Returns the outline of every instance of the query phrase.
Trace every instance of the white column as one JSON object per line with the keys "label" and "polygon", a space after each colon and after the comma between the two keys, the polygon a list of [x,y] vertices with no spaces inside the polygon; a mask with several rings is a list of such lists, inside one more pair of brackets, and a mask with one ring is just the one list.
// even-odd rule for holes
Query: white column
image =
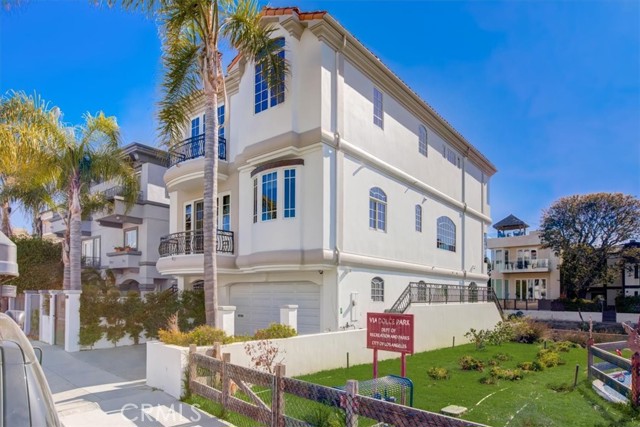
{"label": "white column", "polygon": [[40,293],[39,305],[39,327],[38,336],[40,341],[45,342],[43,338],[44,336],[46,324],[45,326],[44,321],[43,317],[44,315],[45,300],[45,296],[48,295],[48,291],[42,290],[38,292]]}
{"label": "white column", "polygon": [[297,317],[298,305],[283,305],[280,309],[280,324],[286,325],[291,327],[297,330]]}
{"label": "white column", "polygon": [[63,297],[66,299],[65,304],[65,342],[64,349],[68,352],[75,352],[80,351],[79,341],[80,323],[80,300],[81,290],[66,290],[58,297]]}
{"label": "white column", "polygon": [[24,291],[25,305],[24,310],[25,314],[24,325],[24,331],[25,335],[29,335],[31,332],[31,316],[34,309],[32,301],[32,295],[37,294],[37,291]]}
{"label": "white column", "polygon": [[49,300],[49,314],[48,337],[49,339],[48,344],[54,345],[55,341],[55,337],[56,319],[57,315],[56,310],[56,299],[57,295],[63,291],[54,290],[49,292],[50,297]]}
{"label": "white column", "polygon": [[229,336],[234,336],[235,332],[235,314],[236,306],[218,306],[218,315],[216,321],[218,328],[222,330]]}

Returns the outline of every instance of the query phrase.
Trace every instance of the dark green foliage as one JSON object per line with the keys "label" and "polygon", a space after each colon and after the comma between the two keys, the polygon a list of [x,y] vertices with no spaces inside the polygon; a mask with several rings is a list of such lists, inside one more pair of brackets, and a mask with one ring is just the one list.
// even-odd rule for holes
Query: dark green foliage
{"label": "dark green foliage", "polygon": [[189,330],[195,327],[206,323],[204,301],[204,290],[186,290],[180,293],[180,300],[178,312],[178,324],[181,330]]}
{"label": "dark green foliage", "polygon": [[462,370],[473,370],[482,372],[484,368],[484,365],[482,361],[471,356],[466,355],[459,359],[459,365]]}
{"label": "dark green foliage", "polygon": [[61,245],[44,239],[26,237],[28,238],[16,238],[12,240],[17,245],[17,261],[19,265],[20,272],[20,276],[7,282],[6,284],[17,286],[17,292],[22,293],[26,290],[39,290],[62,289],[63,271],[63,265],[61,261]]}
{"label": "dark green foliage", "polygon": [[157,339],[159,330],[166,327],[169,318],[179,310],[180,302],[178,297],[167,292],[161,292],[159,293],[150,293],[145,296],[144,310],[146,315],[143,320],[143,324],[146,338],[151,339]]}
{"label": "dark green foliage", "polygon": [[498,379],[502,379],[512,381],[521,380],[523,377],[523,372],[519,369],[505,369],[498,367],[493,367],[490,371],[490,376]]}
{"label": "dark green foliage", "polygon": [[498,382],[496,377],[489,375],[488,376],[482,377],[481,377],[479,381],[481,384],[488,385],[496,385]]}
{"label": "dark green foliage", "polygon": [[311,426],[316,427],[342,427],[346,425],[345,413],[339,409],[323,405],[315,405],[302,419]]}
{"label": "dark green foliage", "polygon": [[615,298],[615,304],[617,312],[626,313],[640,313],[640,296],[624,296],[620,295]]}
{"label": "dark green foliage", "polygon": [[268,328],[257,330],[254,336],[255,340],[264,340],[282,338],[287,338],[292,337],[297,335],[297,331],[293,328],[291,326],[274,323],[271,323]]}

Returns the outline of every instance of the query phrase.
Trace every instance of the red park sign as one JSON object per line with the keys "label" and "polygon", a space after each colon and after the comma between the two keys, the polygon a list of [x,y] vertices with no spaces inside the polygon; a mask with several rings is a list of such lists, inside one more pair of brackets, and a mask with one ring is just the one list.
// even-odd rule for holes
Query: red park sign
{"label": "red park sign", "polygon": [[367,348],[371,349],[413,354],[414,350],[414,316],[410,314],[374,313],[367,313]]}

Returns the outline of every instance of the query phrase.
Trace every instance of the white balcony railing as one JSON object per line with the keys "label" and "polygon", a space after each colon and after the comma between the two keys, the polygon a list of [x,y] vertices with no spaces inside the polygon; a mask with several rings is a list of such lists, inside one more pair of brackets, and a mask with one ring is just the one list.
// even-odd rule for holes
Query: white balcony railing
{"label": "white balcony railing", "polygon": [[535,260],[526,260],[504,263],[496,263],[495,267],[500,273],[521,272],[528,272],[537,271],[535,272],[550,271],[550,264],[548,259],[537,259]]}

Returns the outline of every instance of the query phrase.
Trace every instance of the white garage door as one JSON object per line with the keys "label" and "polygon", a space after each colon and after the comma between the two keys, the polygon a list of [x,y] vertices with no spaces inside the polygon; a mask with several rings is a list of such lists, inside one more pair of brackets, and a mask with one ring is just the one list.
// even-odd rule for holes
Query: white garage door
{"label": "white garage door", "polygon": [[253,335],[257,329],[265,328],[271,323],[280,321],[280,306],[292,304],[298,305],[298,312],[297,317],[299,334],[320,333],[320,286],[309,283],[245,283],[232,285],[230,289],[230,304],[236,307],[235,333]]}

